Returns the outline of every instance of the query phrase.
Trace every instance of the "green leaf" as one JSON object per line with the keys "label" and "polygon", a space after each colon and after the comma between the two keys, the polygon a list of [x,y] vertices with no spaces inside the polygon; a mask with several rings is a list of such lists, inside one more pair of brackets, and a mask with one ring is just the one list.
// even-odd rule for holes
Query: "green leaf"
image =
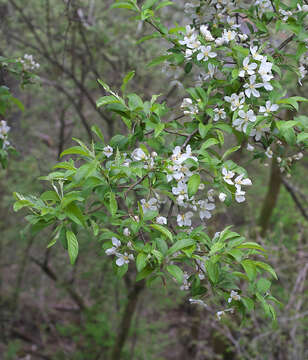
{"label": "green leaf", "polygon": [[167,6],[171,6],[175,4],[174,3],[170,1],[163,1],[155,8],[155,12],[156,11],[162,8]]}
{"label": "green leaf", "polygon": [[231,153],[235,152],[241,148],[241,145],[239,145],[234,147],[233,147],[229,149],[223,154],[222,159],[223,159],[230,155]]}
{"label": "green leaf", "polygon": [[245,271],[250,281],[254,280],[254,279],[256,276],[256,266],[252,260],[243,260],[241,263],[241,264]]}
{"label": "green leaf", "polygon": [[304,143],[308,144],[306,140],[308,140],[308,133],[306,132],[304,132],[297,135],[297,143],[302,142],[306,142]]}
{"label": "green leaf", "polygon": [[237,246],[238,249],[242,248],[253,249],[259,250],[264,252],[266,251],[263,247],[258,244],[254,242],[246,242],[244,243],[240,244],[242,245]]}
{"label": "green leaf", "polygon": [[161,63],[170,58],[170,55],[162,55],[164,56],[160,56],[154,59],[149,63],[148,62],[147,67],[150,67],[155,66]]}
{"label": "green leaf", "polygon": [[200,183],[201,179],[199,174],[194,174],[189,178],[188,185],[188,195],[190,199],[193,195],[195,195],[198,190]]}
{"label": "green leaf", "polygon": [[207,272],[211,281],[215,284],[218,282],[219,278],[219,269],[218,264],[213,262],[212,260],[209,260],[205,262]]}
{"label": "green leaf", "polygon": [[271,286],[271,282],[268,280],[264,278],[260,278],[257,283],[257,288],[259,293],[264,294],[269,290]]}
{"label": "green leaf", "polygon": [[260,261],[254,261],[255,265],[263,269],[268,272],[277,280],[278,280],[277,274],[276,273],[272,267],[268,264]]}
{"label": "green leaf", "polygon": [[74,222],[79,225],[83,227],[85,227],[85,218],[80,209],[76,204],[72,203],[70,203],[65,209],[64,211],[67,216]]}
{"label": "green leaf", "polygon": [[143,109],[143,102],[141,98],[136,94],[129,94],[128,96],[127,94],[128,101],[128,105],[131,110],[142,109]]}
{"label": "green leaf", "polygon": [[109,105],[107,104],[121,103],[119,99],[113,95],[108,95],[110,96],[105,96],[98,99],[96,103],[96,105],[98,108],[104,106]]}
{"label": "green leaf", "polygon": [[163,226],[158,224],[151,224],[150,226],[155,229],[162,233],[164,235],[171,240],[172,243],[173,241],[173,236],[171,232]]}
{"label": "green leaf", "polygon": [[112,3],[111,8],[121,8],[128,9],[133,11],[137,11],[138,9],[132,4],[128,2],[118,2],[113,4]]}
{"label": "green leaf", "polygon": [[136,265],[138,272],[140,272],[145,268],[146,264],[146,260],[148,255],[144,253],[139,253],[136,259]]}
{"label": "green leaf", "polygon": [[165,126],[165,124],[164,123],[160,123],[156,125],[154,135],[155,138],[159,136],[162,131],[164,130]]}
{"label": "green leaf", "polygon": [[168,251],[167,254],[170,255],[184,248],[188,247],[192,245],[194,245],[194,240],[192,239],[187,238],[187,239],[178,240]]}
{"label": "green leaf", "polygon": [[211,256],[218,252],[220,250],[225,247],[225,243],[221,242],[218,242],[216,243],[212,246],[210,251],[209,254]]}
{"label": "green leaf", "polygon": [[100,140],[104,143],[105,143],[104,138],[104,136],[101,130],[97,125],[93,125],[91,128],[92,132],[94,132]]}
{"label": "green leaf", "polygon": [[168,272],[176,279],[179,284],[182,284],[183,282],[184,275],[182,270],[176,265],[169,265],[166,267]]}
{"label": "green leaf", "polygon": [[142,6],[142,10],[144,10],[152,8],[158,0],[146,0]]}
{"label": "green leaf", "polygon": [[87,157],[91,157],[91,153],[89,152],[88,152],[81,147],[79,146],[76,146],[69,148],[63,151],[60,155],[61,159],[64,155],[68,155],[75,154],[82,155]]}
{"label": "green leaf", "polygon": [[209,130],[212,128],[212,124],[210,124],[204,125],[203,123],[199,123],[199,133],[202,139],[205,138]]}
{"label": "green leaf", "polygon": [[219,141],[218,140],[214,138],[211,138],[207,140],[202,144],[201,149],[202,150],[204,150],[214,145],[219,144]]}
{"label": "green leaf", "polygon": [[254,301],[251,299],[247,297],[241,296],[241,300],[246,308],[247,308],[248,311],[253,311],[254,309]]}
{"label": "green leaf", "polygon": [[110,211],[112,216],[115,216],[117,212],[118,207],[116,198],[114,193],[112,192],[110,192],[109,195],[110,196],[109,199]]}
{"label": "green leaf", "polygon": [[128,83],[135,75],[135,71],[133,70],[126,74],[123,80],[121,88],[122,93],[125,93],[126,87]]}
{"label": "green leaf", "polygon": [[54,191],[47,191],[43,193],[40,197],[43,201],[48,201],[59,202],[60,199],[59,198],[58,194]]}
{"label": "green leaf", "polygon": [[136,282],[140,281],[145,278],[149,276],[154,270],[154,269],[148,266],[146,267],[142,270],[142,271],[137,274],[136,278]]}
{"label": "green leaf", "polygon": [[61,206],[64,208],[68,205],[74,201],[84,201],[84,198],[80,196],[81,191],[74,191],[70,193],[68,193],[62,198],[61,202]]}
{"label": "green leaf", "polygon": [[71,264],[73,265],[75,262],[78,255],[78,252],[79,248],[77,239],[75,235],[72,231],[68,230],[66,233],[67,244],[68,246],[68,251],[70,259]]}

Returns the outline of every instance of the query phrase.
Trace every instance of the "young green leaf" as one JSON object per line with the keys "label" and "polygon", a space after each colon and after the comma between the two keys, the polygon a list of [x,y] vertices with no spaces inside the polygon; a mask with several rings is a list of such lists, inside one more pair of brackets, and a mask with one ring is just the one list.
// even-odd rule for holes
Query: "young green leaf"
{"label": "young green leaf", "polygon": [[79,248],[78,241],[75,235],[72,231],[68,230],[67,229],[66,236],[68,248],[68,251],[70,259],[71,264],[73,265],[75,262],[78,255]]}

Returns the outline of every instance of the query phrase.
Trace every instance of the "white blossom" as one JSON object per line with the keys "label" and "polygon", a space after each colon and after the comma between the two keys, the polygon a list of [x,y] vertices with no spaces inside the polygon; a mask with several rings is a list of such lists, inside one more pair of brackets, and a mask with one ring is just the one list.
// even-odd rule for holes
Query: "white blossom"
{"label": "white blossom", "polygon": [[219,195],[219,200],[222,202],[224,202],[227,196],[226,194],[221,192]]}
{"label": "white blossom", "polygon": [[245,133],[246,133],[249,122],[254,122],[256,121],[256,117],[253,111],[254,110],[249,110],[246,112],[242,110],[241,110],[238,112],[239,118],[235,119],[232,124],[235,126],[238,131],[242,131]]}
{"label": "white blossom", "polygon": [[145,153],[141,148],[139,148],[135,149],[132,153],[131,156],[134,161],[143,161],[147,159],[148,157]]}
{"label": "white blossom", "polygon": [[302,6],[299,4],[297,4],[297,7],[299,11],[308,12],[308,5],[304,5]]}
{"label": "white blossom", "polygon": [[298,69],[299,73],[299,76],[298,81],[301,86],[302,86],[302,81],[305,77],[307,75],[307,71],[304,65],[300,65]]}
{"label": "white blossom", "polygon": [[235,173],[226,169],[224,166],[222,169],[223,178],[225,182],[231,185],[233,185],[234,184],[232,180],[233,176],[234,178]]}
{"label": "white blossom", "polygon": [[185,291],[185,290],[189,290],[190,284],[188,281],[189,277],[188,273],[186,272],[184,272],[183,275],[183,283],[180,288],[180,290]]}
{"label": "white blossom", "polygon": [[271,131],[269,127],[264,127],[260,124],[251,130],[250,135],[250,136],[255,137],[256,142],[257,141],[260,141],[264,133]]}
{"label": "white blossom", "polygon": [[253,145],[252,147],[252,145],[248,143],[247,146],[247,150],[249,151],[253,151],[255,149]]}
{"label": "white blossom", "polygon": [[228,25],[232,28],[230,29],[234,29],[234,30],[239,28],[240,26],[240,24],[237,24],[236,21],[236,17],[227,16],[227,21]]}
{"label": "white blossom", "polygon": [[249,79],[249,83],[244,84],[245,92],[245,93],[248,98],[250,98],[252,95],[256,97],[260,97],[260,92],[256,89],[259,88],[263,86],[263,84],[259,83],[255,83],[256,79],[256,77],[255,75],[251,75]]}
{"label": "white blossom", "polygon": [[212,217],[211,210],[215,209],[215,204],[213,203],[211,203],[206,200],[199,200],[198,203],[200,210],[199,215],[201,220],[205,219],[204,218],[208,219]]}
{"label": "white blossom", "polygon": [[304,156],[302,152],[298,152],[300,153],[293,155],[293,159],[299,161],[297,160],[301,160],[303,157]]}
{"label": "white blossom", "polygon": [[134,260],[134,258],[133,254],[129,254],[125,252],[124,254],[118,253],[116,253],[117,258],[116,263],[116,265],[120,267],[124,265],[124,264],[128,264],[130,260]]}
{"label": "white blossom", "polygon": [[282,9],[279,9],[279,13],[283,16],[282,19],[282,20],[286,22],[287,21],[289,17],[293,15],[292,11],[286,11]]}
{"label": "white blossom", "polygon": [[214,189],[209,189],[207,193],[208,200],[214,202],[214,196],[215,192]]}
{"label": "white blossom", "polygon": [[1,120],[0,123],[0,139],[4,139],[7,137],[9,130],[10,132],[10,128],[11,127],[7,126],[7,122],[5,120]]}
{"label": "white blossom", "polygon": [[218,320],[221,320],[222,316],[226,315],[225,314],[225,312],[223,311],[219,311],[216,313],[216,317],[217,315]]}
{"label": "white blossom", "polygon": [[263,56],[258,53],[258,46],[250,46],[250,52],[253,59],[258,61],[262,61],[264,58]]}
{"label": "white blossom", "polygon": [[259,108],[260,113],[264,113],[264,116],[268,116],[271,112],[274,112],[278,110],[279,108],[280,107],[276,104],[272,104],[271,101],[266,101],[266,102],[265,106],[260,106],[260,110]]}
{"label": "white blossom", "polygon": [[166,225],[167,223],[167,218],[162,216],[160,216],[156,218],[156,223],[162,225]]}
{"label": "white blossom", "polygon": [[191,218],[193,217],[193,213],[190,211],[184,214],[178,214],[177,217],[177,223],[180,227],[187,226],[191,226],[192,223]]}
{"label": "white blossom", "polygon": [[151,211],[156,211],[158,210],[157,206],[157,202],[158,202],[156,198],[151,198],[151,199],[147,201],[144,199],[141,200],[141,205],[144,212]]}
{"label": "white blossom", "polygon": [[235,200],[239,203],[244,202],[245,200],[245,191],[242,191],[240,187],[237,187],[236,190],[235,196]]}
{"label": "white blossom", "polygon": [[255,72],[256,67],[257,69],[257,64],[255,63],[250,63],[249,65],[250,60],[251,60],[249,56],[248,56],[244,58],[243,63],[243,69],[239,72],[239,76],[242,77],[243,77],[247,74],[246,73],[249,75],[253,75]]}
{"label": "white blossom", "polygon": [[213,58],[217,56],[217,53],[211,51],[211,47],[210,45],[208,46],[201,46],[199,49],[200,52],[197,55],[197,60],[199,61],[204,60],[202,61],[207,61],[210,59],[208,58]]}
{"label": "white blossom", "polygon": [[127,237],[131,235],[131,233],[129,229],[130,228],[124,228],[123,232],[124,236],[128,236]]}
{"label": "white blossom", "polygon": [[244,93],[241,93],[238,95],[234,93],[230,96],[226,96],[224,97],[225,101],[230,102],[231,106],[231,110],[234,111],[238,109],[242,109],[244,105],[245,101],[245,97]]}
{"label": "white blossom", "polygon": [[108,159],[111,155],[112,157],[113,152],[113,148],[112,147],[108,145],[109,146],[104,147],[103,150],[104,155],[107,156]]}
{"label": "white blossom", "polygon": [[224,29],[223,35],[222,36],[224,40],[224,42],[228,43],[233,40],[234,40],[237,34],[235,31],[229,30]]}
{"label": "white blossom", "polygon": [[228,300],[228,303],[231,303],[233,299],[234,300],[239,301],[241,298],[237,291],[232,290],[230,294],[230,296]]}
{"label": "white blossom", "polygon": [[273,152],[269,146],[266,150],[265,154],[268,158],[272,158],[273,154]]}
{"label": "white blossom", "polygon": [[186,115],[190,114],[193,115],[197,114],[199,111],[199,110],[196,104],[193,103],[192,99],[188,98],[184,98],[181,105],[181,108],[185,108],[184,113]]}
{"label": "white blossom", "polygon": [[249,186],[252,185],[252,181],[248,178],[245,178],[244,180],[244,174],[241,174],[235,178],[234,182],[236,187],[239,188],[240,188],[241,185]]}
{"label": "white blossom", "polygon": [[112,237],[112,242],[113,246],[105,251],[105,252],[109,257],[109,255],[113,255],[116,254],[117,250],[121,245],[121,241],[114,237]]}
{"label": "white blossom", "polygon": [[203,303],[205,302],[199,299],[194,299],[190,298],[189,300],[190,304],[196,304],[200,305],[204,307],[207,307],[207,304]]}
{"label": "white blossom", "polygon": [[214,39],[210,31],[209,31],[207,26],[205,25],[201,25],[200,28],[200,32],[207,42],[208,41],[214,41]]}
{"label": "white blossom", "polygon": [[196,29],[192,27],[189,26],[191,25],[187,25],[186,28],[186,33],[184,37],[184,38],[185,39],[178,42],[182,45],[186,45],[187,46],[197,39],[197,36]]}
{"label": "white blossom", "polygon": [[23,70],[25,71],[29,71],[37,69],[40,67],[40,64],[35,62],[33,56],[34,55],[25,54],[23,58],[23,59],[20,60],[20,62],[23,66]]}
{"label": "white blossom", "polygon": [[268,82],[273,79],[272,70],[272,66],[274,65],[270,62],[267,62],[266,60],[261,62],[260,67],[258,71],[259,74],[261,75],[263,82],[267,83]]}
{"label": "white blossom", "polygon": [[214,118],[214,119],[212,120],[217,121],[221,119],[226,119],[226,111],[225,113],[224,108],[220,108],[216,107],[214,110],[215,113]]}

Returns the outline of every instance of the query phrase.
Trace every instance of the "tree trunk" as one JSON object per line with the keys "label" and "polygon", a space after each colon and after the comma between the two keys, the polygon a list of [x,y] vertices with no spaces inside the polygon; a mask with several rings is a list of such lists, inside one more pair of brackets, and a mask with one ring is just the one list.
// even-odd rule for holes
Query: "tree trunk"
{"label": "tree trunk", "polygon": [[260,227],[260,232],[261,236],[264,236],[268,228],[270,219],[274,209],[277,203],[279,193],[282,181],[281,176],[280,170],[278,166],[275,158],[272,159],[272,164],[270,177],[267,194],[264,200],[261,212],[258,223]]}
{"label": "tree trunk", "polygon": [[125,308],[120,324],[116,341],[113,348],[111,356],[111,360],[120,360],[122,351],[126,340],[128,336],[131,325],[132,319],[135,312],[138,299],[140,294],[145,286],[145,281],[136,282],[133,287],[128,296],[128,301]]}

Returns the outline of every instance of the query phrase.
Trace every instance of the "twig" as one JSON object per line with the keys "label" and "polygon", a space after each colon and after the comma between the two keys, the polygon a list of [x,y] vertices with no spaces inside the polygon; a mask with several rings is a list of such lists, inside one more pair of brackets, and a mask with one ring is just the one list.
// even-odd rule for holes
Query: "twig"
{"label": "twig", "polygon": [[285,178],[282,178],[282,181],[286,189],[290,194],[294,201],[304,218],[308,221],[308,215],[305,209],[302,205],[297,196],[295,190],[291,184],[287,182]]}
{"label": "twig", "polygon": [[193,137],[198,131],[198,129],[197,129],[193,131],[187,138],[184,143],[181,147],[181,150],[183,150]]}
{"label": "twig", "polygon": [[[70,284],[67,284],[62,282],[61,285],[68,293],[72,299],[78,306],[80,310],[85,311],[87,307],[86,306],[82,297],[74,290]],[[33,257],[31,256],[30,258],[34,263],[40,267],[49,278],[58,283],[59,283],[58,277],[48,265],[45,265]]]}
{"label": "twig", "polygon": [[126,198],[128,192],[134,188],[136,186],[142,182],[148,175],[147,173],[146,175],[145,175],[136,182],[133,184],[125,191],[124,196]]}

